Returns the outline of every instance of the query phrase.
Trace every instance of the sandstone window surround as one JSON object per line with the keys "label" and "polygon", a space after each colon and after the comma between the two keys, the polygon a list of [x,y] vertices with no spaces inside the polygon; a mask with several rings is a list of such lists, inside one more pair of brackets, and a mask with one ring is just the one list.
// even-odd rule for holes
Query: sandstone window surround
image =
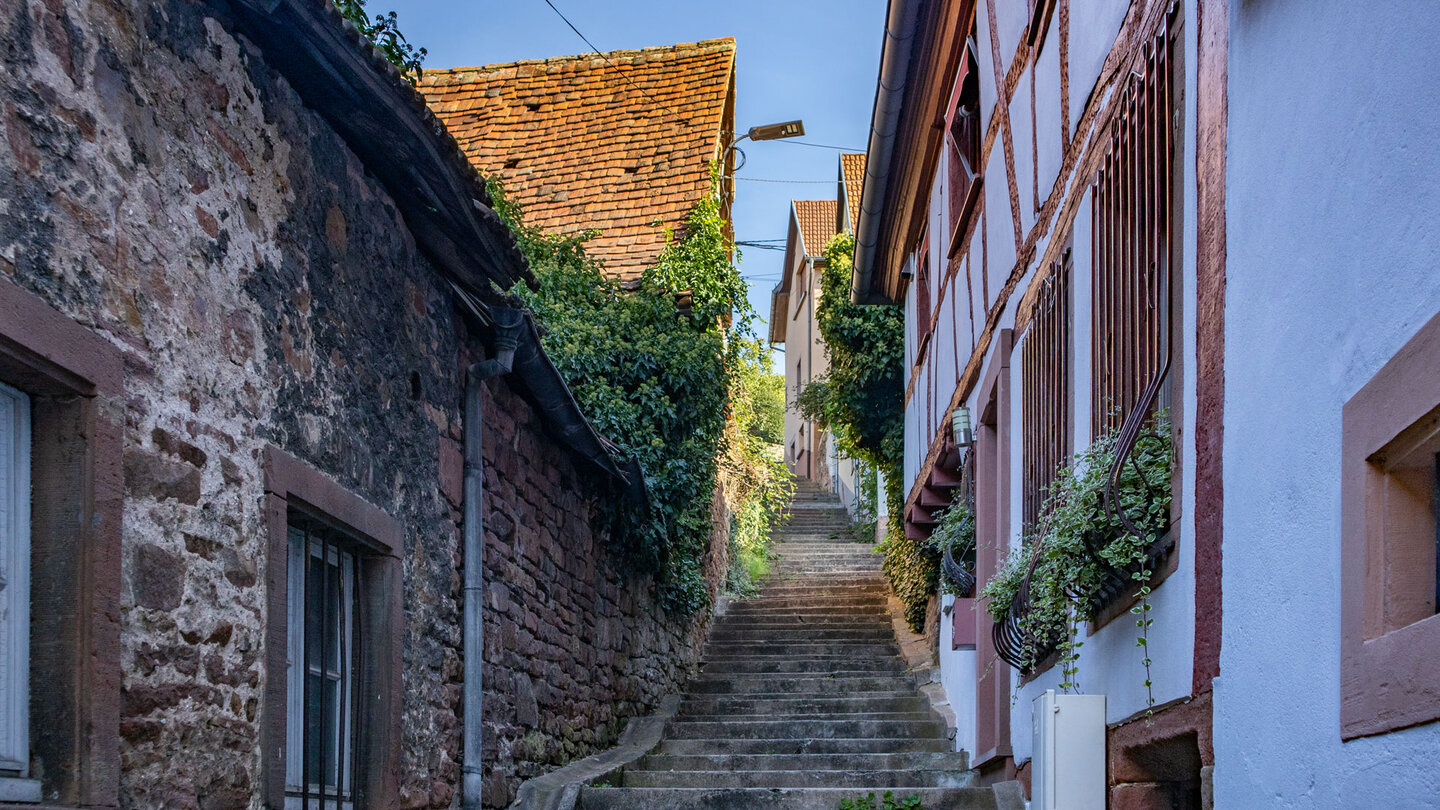
{"label": "sandstone window surround", "polygon": [[[288,721],[294,710],[304,706],[303,695],[291,694],[302,680],[286,678],[293,652],[291,627],[306,618],[305,605],[292,605],[292,592],[305,591],[305,583],[292,578],[293,566],[305,561],[307,541],[327,537],[315,562],[334,560],[334,566],[311,565],[311,569],[350,575],[350,598],[340,589],[338,607],[350,606],[348,622],[353,644],[339,656],[350,659],[350,667],[323,667],[322,682],[337,674],[349,687],[351,711],[331,712],[332,720],[344,717],[344,738],[352,741],[353,751],[344,755],[352,764],[351,800],[343,806],[366,810],[398,805],[402,676],[403,574],[399,553],[403,549],[404,529],[396,519],[284,450],[267,446],[264,460],[268,536],[267,571],[266,682],[262,715],[262,800],[266,808],[300,807],[293,795],[287,799],[287,774],[290,768],[303,768],[303,752],[290,750],[296,732],[304,732]],[[293,541],[297,528],[303,540],[298,546]]]}
{"label": "sandstone window surround", "polygon": [[1435,315],[1344,405],[1342,418],[1341,695],[1340,722],[1342,740],[1378,734],[1440,719],[1440,616],[1437,611],[1437,479],[1440,452],[1440,316]]}
{"label": "sandstone window surround", "polygon": [[[122,458],[124,373],[120,350],[114,345],[8,280],[0,280],[0,382],[28,398],[30,467],[28,679],[28,765],[39,778],[47,807],[115,807],[119,799],[119,598],[121,578]],[[26,807],[18,801],[28,797],[13,792],[0,799],[0,807]]]}

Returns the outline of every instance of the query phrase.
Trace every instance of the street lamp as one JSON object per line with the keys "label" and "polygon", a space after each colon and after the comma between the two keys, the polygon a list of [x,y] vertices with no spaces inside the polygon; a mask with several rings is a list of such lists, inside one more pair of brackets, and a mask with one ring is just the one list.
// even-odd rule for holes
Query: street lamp
{"label": "street lamp", "polygon": [[[803,121],[795,120],[786,122],[762,125],[750,128],[747,133],[733,140],[727,147],[721,161],[722,167],[731,150],[739,151],[742,157],[742,167],[744,152],[736,149],[740,142],[748,139],[752,141],[764,141],[786,139],[805,135]],[[731,172],[739,171],[740,166],[736,166]]]}

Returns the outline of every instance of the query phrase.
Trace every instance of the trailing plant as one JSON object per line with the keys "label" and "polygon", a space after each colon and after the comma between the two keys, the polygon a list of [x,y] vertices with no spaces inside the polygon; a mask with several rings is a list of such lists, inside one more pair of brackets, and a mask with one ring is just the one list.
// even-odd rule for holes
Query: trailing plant
{"label": "trailing plant", "polygon": [[[747,396],[735,370],[744,364],[750,313],[715,192],[696,204],[679,235],[671,233],[655,267],[642,274],[638,290],[625,290],[584,247],[595,231],[561,237],[527,225],[519,208],[495,181],[490,183],[496,209],[509,224],[540,282],[539,291],[519,291],[524,301],[544,325],[543,346],[593,426],[642,467],[650,497],[641,505],[610,497],[598,504],[598,516],[627,571],[656,574],[660,601],[669,610],[687,613],[707,606],[708,596],[702,566],[713,528],[712,505],[724,464],[741,495],[731,503],[741,522],[740,537],[753,536],[752,525],[780,503],[783,491],[774,481],[774,466],[751,439],[755,425],[739,426],[726,412]],[[688,312],[679,304],[688,295]]]}
{"label": "trailing plant", "polygon": [[839,806],[839,810],[925,810],[918,792],[897,800],[893,791],[886,790],[880,804],[876,804],[876,796],[873,792],[855,799],[842,799]]}
{"label": "trailing plant", "polygon": [[[974,514],[962,497],[958,497],[936,515],[937,522],[924,546],[939,558],[948,550],[955,561],[973,574],[975,563],[975,525]],[[960,595],[961,585],[952,581],[945,574],[942,565],[940,583],[944,593]]]}
{"label": "trailing plant", "polygon": [[1107,481],[1115,462],[1116,440],[1112,434],[1095,441],[1057,474],[1042,505],[1041,518],[983,590],[989,612],[996,621],[1005,621],[1029,571],[1028,602],[1021,615],[1014,617],[1027,641],[1021,653],[1022,669],[1035,666],[1046,642],[1054,641],[1062,662],[1062,690],[1076,690],[1078,651],[1076,624],[1098,610],[1106,585],[1118,576],[1136,584],[1138,642],[1146,672],[1147,707],[1154,707],[1149,672],[1150,588],[1152,550],[1169,523],[1173,458],[1168,415],[1163,410],[1144,428],[1132,452],[1119,470],[1117,502],[1140,531],[1130,533],[1104,500]]}
{"label": "trailing plant", "polygon": [[345,19],[355,25],[362,35],[366,37],[412,86],[417,84],[423,72],[421,66],[427,55],[427,49],[413,47],[399,30],[397,14],[392,10],[386,15],[377,15],[372,19],[368,16],[364,0],[334,0],[336,7]]}

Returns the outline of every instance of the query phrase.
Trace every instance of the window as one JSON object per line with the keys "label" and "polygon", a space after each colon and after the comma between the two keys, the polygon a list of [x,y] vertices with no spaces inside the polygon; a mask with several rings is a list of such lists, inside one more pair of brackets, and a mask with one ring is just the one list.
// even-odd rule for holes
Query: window
{"label": "window", "polygon": [[262,804],[292,810],[365,810],[397,806],[402,681],[401,636],[403,629],[402,569],[396,551],[403,546],[404,530],[395,519],[283,450],[270,446],[264,455],[269,527],[266,666],[268,674],[262,721]]}
{"label": "window", "polygon": [[0,799],[38,801],[42,798],[40,781],[30,778],[29,722],[30,552],[30,422],[29,397],[20,391],[0,383]]}
{"label": "window", "polygon": [[[1141,73],[1132,75],[1119,94],[1109,145],[1092,192],[1093,216],[1093,258],[1092,427],[1096,437],[1117,431],[1152,380],[1167,368],[1171,348],[1173,271],[1180,263],[1171,256],[1176,218],[1172,217],[1172,176],[1176,162],[1174,70],[1170,59],[1179,21],[1174,17],[1145,45]],[[1161,388],[1158,405],[1168,406],[1168,388]]]}
{"label": "window", "polygon": [[1054,264],[1040,291],[1022,352],[1022,462],[1023,466],[1022,525],[1028,529],[1036,525],[1041,507],[1058,468],[1067,460],[1070,452],[1069,379],[1071,322],[1070,299],[1071,251],[1067,248]]}
{"label": "window", "polygon": [[356,557],[353,540],[292,509],[289,520],[288,633],[288,703],[286,780],[287,808],[352,807],[354,739],[357,729],[353,709],[353,662],[358,648],[355,632]]}
{"label": "window", "polygon": [[118,804],[120,675],[119,624],[122,559],[121,530],[124,500],[122,470],[124,380],[123,360],[115,346],[8,280],[0,279],[0,576],[0,803],[45,801],[47,805],[113,807]]}
{"label": "window", "polygon": [[926,340],[932,330],[932,307],[930,261],[928,249],[928,235],[922,235],[916,260],[917,274],[915,278],[916,292],[917,346],[917,364],[924,362],[920,356],[923,352]]}
{"label": "window", "polygon": [[1437,522],[1437,502],[1440,498],[1440,361],[1440,318],[1437,314],[1343,407],[1341,464],[1342,556],[1341,561],[1342,673],[1341,734],[1344,739],[1382,733],[1440,719],[1440,671],[1434,664],[1440,657],[1440,528]]}
{"label": "window", "polygon": [[964,232],[979,195],[981,135],[979,76],[972,22],[972,32],[967,41],[951,105],[947,115],[947,179],[950,240],[950,254],[954,254],[963,243]]}

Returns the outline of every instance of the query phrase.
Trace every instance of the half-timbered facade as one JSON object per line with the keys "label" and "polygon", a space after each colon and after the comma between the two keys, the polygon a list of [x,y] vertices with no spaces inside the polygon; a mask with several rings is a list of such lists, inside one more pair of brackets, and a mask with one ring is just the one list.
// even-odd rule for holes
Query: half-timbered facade
{"label": "half-timbered facade", "polygon": [[[1418,226],[1436,199],[1436,162],[1409,153],[1406,134],[1434,130],[1436,107],[1404,90],[1435,94],[1419,47],[1393,47],[1383,30],[1436,31],[1440,13],[1320,10],[1303,3],[1230,4],[1219,0],[940,0],[891,3],[859,218],[853,294],[857,302],[903,304],[906,314],[904,521],[910,538],[927,537],[939,508],[962,496],[974,500],[977,592],[1034,530],[1055,471],[1100,437],[1120,435],[1159,412],[1168,415],[1173,455],[1169,525],[1151,549],[1149,669],[1125,582],[1078,614],[1078,687],[1106,698],[1109,807],[1416,806],[1435,797],[1434,780],[1412,770],[1440,744],[1436,683],[1417,662],[1439,648],[1436,505],[1440,275],[1434,271],[1434,229]],[[975,599],[943,596],[938,617],[941,678],[957,723],[957,742],[986,779],[1032,778],[1032,701],[1066,679],[1054,654],[1018,670],[1006,633]],[[1332,56],[1343,51],[1346,65],[1375,64],[1381,76],[1342,79]],[[972,421],[974,436],[956,435],[957,410]],[[1290,730],[1250,734],[1260,720]]]}

